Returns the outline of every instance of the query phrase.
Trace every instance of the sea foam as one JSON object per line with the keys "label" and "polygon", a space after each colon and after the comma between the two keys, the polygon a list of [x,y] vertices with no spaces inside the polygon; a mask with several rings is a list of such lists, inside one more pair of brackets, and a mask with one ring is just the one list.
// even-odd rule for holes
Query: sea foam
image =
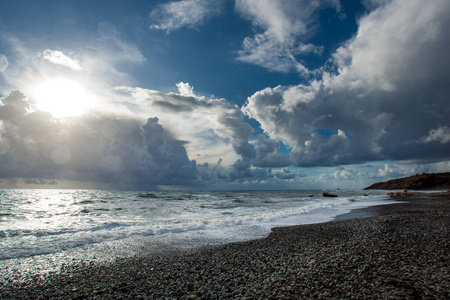
{"label": "sea foam", "polygon": [[373,192],[370,196],[366,196],[360,191],[339,191],[339,198],[324,198],[320,191],[269,191],[159,192],[67,190],[2,190],[0,218],[0,259],[16,258],[64,251],[75,247],[119,241],[130,241],[145,237],[146,242],[163,241],[168,244],[179,244],[180,239],[184,244],[199,245],[212,241],[216,243],[247,240],[266,236],[272,227],[306,224],[330,221],[336,216],[357,208],[389,203],[384,192]]}

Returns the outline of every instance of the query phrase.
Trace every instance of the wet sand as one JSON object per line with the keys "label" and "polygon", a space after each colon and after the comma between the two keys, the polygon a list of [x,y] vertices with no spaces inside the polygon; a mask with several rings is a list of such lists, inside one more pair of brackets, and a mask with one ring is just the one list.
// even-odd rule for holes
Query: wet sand
{"label": "wet sand", "polygon": [[93,262],[68,264],[62,266],[59,271],[44,276],[28,277],[24,280],[1,282],[0,299],[131,299],[214,299],[219,298],[261,299],[338,298],[376,299],[383,298],[450,299],[450,193],[433,194],[415,194],[401,198],[399,203],[362,209],[337,217],[335,221],[318,224],[275,228],[269,236],[263,239],[204,248],[182,252],[172,252],[165,254],[150,254],[119,259],[112,263],[97,263]]}

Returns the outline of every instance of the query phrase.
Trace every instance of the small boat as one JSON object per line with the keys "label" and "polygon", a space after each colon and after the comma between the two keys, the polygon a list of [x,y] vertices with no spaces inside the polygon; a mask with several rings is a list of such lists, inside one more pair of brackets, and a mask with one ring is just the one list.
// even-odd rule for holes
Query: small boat
{"label": "small boat", "polygon": [[326,197],[338,197],[338,195],[327,192],[323,192],[323,196]]}

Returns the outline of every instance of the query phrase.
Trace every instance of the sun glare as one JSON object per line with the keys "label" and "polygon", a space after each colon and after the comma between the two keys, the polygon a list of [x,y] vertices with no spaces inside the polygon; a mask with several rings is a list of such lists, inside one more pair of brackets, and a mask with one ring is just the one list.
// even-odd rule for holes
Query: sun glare
{"label": "sun glare", "polygon": [[87,92],[85,88],[75,81],[60,78],[47,81],[38,87],[35,94],[36,106],[38,109],[49,112],[55,117],[70,117],[82,115],[92,108],[94,103],[94,97]]}

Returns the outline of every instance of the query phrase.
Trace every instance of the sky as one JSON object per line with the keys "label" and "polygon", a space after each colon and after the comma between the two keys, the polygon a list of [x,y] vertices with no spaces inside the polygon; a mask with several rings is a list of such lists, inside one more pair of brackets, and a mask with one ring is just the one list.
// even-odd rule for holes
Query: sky
{"label": "sky", "polygon": [[0,0],[0,188],[95,188],[147,190],[164,189],[361,189],[375,182],[417,174],[450,171],[450,17],[450,1],[446,0],[307,0],[186,0],[176,1],[76,0],[70,1]]}

